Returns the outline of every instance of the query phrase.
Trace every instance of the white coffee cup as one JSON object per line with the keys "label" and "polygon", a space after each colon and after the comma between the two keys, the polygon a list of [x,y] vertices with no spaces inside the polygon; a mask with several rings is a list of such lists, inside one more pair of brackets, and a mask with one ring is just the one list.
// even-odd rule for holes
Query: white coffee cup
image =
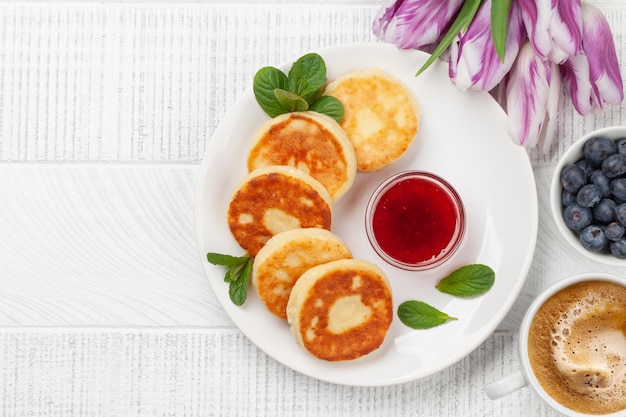
{"label": "white coffee cup", "polygon": [[[485,387],[486,394],[492,401],[524,387],[528,385],[543,401],[555,410],[566,416],[575,417],[599,417],[598,414],[586,414],[575,411],[559,403],[544,390],[534,375],[532,370],[528,353],[528,344],[529,330],[536,313],[546,300],[561,290],[579,282],[588,281],[609,281],[626,287],[626,278],[604,273],[584,273],[563,279],[542,292],[533,302],[527,311],[521,324],[519,334],[518,354],[521,366],[520,370],[493,382]],[[626,417],[626,409],[613,413],[599,415],[603,417]]]}

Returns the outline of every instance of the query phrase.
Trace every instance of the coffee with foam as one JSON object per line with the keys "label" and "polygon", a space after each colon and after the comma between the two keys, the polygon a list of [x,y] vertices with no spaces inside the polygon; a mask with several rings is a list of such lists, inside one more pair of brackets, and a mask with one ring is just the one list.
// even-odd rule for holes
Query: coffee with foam
{"label": "coffee with foam", "polygon": [[577,283],[558,292],[550,298],[540,307],[531,324],[528,342],[528,353],[532,369],[537,379],[546,392],[562,405],[579,412],[590,414],[607,414],[626,409],[626,287],[611,282],[598,280]]}
{"label": "coffee with foam", "polygon": [[522,370],[491,383],[485,388],[488,398],[497,399],[528,384],[547,405],[564,415],[584,416],[626,417],[626,278],[601,272],[580,274],[562,280],[541,293],[530,306],[521,324],[520,331],[519,347]]}
{"label": "coffee with foam", "polygon": [[575,284],[560,291],[547,300],[539,309],[531,325],[528,340],[528,354],[533,371],[544,390],[557,401],[570,409],[586,414],[607,414],[626,409],[626,287],[608,281],[589,281]]}

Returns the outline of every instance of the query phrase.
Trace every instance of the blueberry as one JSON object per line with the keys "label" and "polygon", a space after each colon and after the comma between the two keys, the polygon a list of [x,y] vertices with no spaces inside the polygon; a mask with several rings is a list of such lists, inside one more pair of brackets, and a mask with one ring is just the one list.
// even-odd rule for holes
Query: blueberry
{"label": "blueberry", "polygon": [[602,199],[596,206],[592,208],[592,214],[595,220],[602,223],[612,223],[615,219],[615,208],[616,204],[613,200],[609,199]]}
{"label": "blueberry", "polygon": [[592,172],[595,171],[595,167],[585,159],[581,159],[574,163],[577,166],[585,173],[586,178],[589,178]]}
{"label": "blueberry", "polygon": [[575,231],[579,231],[590,225],[593,219],[591,209],[582,206],[577,203],[573,203],[565,208],[563,214],[564,221],[567,227]]}
{"label": "blueberry", "polygon": [[610,244],[610,250],[613,255],[618,258],[622,259],[626,259],[626,240],[623,239],[618,241],[612,242]]}
{"label": "blueberry", "polygon": [[566,207],[575,202],[576,202],[576,194],[570,192],[564,189],[562,189],[561,196],[561,202],[563,207]]}
{"label": "blueberry", "polygon": [[626,228],[622,225],[616,222],[612,222],[607,225],[604,230],[604,233],[607,239],[611,241],[619,241],[623,237],[626,232]]}
{"label": "blueberry", "polygon": [[592,184],[586,184],[581,188],[577,194],[577,203],[585,207],[593,207],[599,203],[601,199],[602,195],[601,189],[598,185]]}
{"label": "blueberry", "polygon": [[560,181],[563,188],[572,193],[577,193],[587,181],[585,174],[579,167],[574,164],[567,164],[562,170],[560,174]]}
{"label": "blueberry", "polygon": [[580,241],[583,246],[586,249],[593,252],[598,252],[602,251],[607,248],[609,244],[607,239],[602,229],[597,225],[589,225],[582,230],[580,234]]}
{"label": "blueberry", "polygon": [[591,183],[598,185],[601,189],[602,195],[605,198],[611,197],[610,183],[610,179],[600,170],[595,170],[591,175],[589,179]]}
{"label": "blueberry", "polygon": [[617,150],[619,154],[626,156],[626,138],[620,138],[615,141],[616,143]]}
{"label": "blueberry", "polygon": [[615,218],[617,222],[625,226],[626,226],[626,203],[624,203],[616,205],[615,210]]}
{"label": "blueberry", "polygon": [[617,153],[617,146],[614,141],[606,137],[601,136],[591,137],[584,145],[583,150],[585,159],[595,167],[599,167],[604,159],[610,155]]}
{"label": "blueberry", "polygon": [[613,196],[618,200],[622,201],[626,201],[626,178],[618,178],[611,181],[610,185],[610,189]]}
{"label": "blueberry", "polygon": [[626,172],[626,157],[622,155],[618,154],[613,154],[604,159],[601,166],[602,172],[609,178],[615,178],[622,175]]}

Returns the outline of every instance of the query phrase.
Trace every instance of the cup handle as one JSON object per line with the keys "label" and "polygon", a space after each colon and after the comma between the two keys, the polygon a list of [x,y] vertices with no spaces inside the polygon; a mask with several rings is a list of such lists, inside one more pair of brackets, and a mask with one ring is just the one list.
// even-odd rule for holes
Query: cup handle
{"label": "cup handle", "polygon": [[521,371],[517,371],[491,383],[485,387],[485,391],[488,398],[494,400],[506,395],[526,386],[527,382]]}

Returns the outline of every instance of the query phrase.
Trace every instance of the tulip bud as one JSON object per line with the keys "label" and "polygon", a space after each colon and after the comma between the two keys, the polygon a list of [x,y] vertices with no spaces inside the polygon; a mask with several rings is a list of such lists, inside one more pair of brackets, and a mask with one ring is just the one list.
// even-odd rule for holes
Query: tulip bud
{"label": "tulip bud", "polygon": [[486,0],[481,5],[465,33],[460,34],[450,47],[449,74],[452,81],[461,90],[473,89],[483,91],[488,91],[492,89],[501,81],[511,68],[526,34],[524,30],[520,13],[516,1],[511,4],[504,62],[500,60],[494,46],[491,33],[491,0]]}
{"label": "tulip bud", "polygon": [[439,41],[440,37],[443,35],[458,12],[464,0],[452,0],[448,1],[434,0],[404,0],[392,1],[386,0],[378,12],[372,24],[373,33],[379,38],[387,42],[394,43],[401,49],[428,49]]}
{"label": "tulip bud", "polygon": [[559,70],[558,65],[552,62],[551,65],[551,75],[550,84],[546,106],[546,114],[539,138],[539,142],[543,153],[548,153],[555,137],[556,128],[558,117],[559,105],[562,88],[562,82]]}
{"label": "tulip bud", "polygon": [[585,115],[591,112],[592,108],[591,90],[592,88],[589,73],[589,65],[587,56],[583,54],[579,54],[566,60],[560,67],[560,70],[564,84],[572,100],[572,103],[579,114]]}
{"label": "tulip bud", "polygon": [[569,93],[575,108],[582,115],[602,109],[608,104],[620,104],[624,99],[623,83],[617,58],[615,47],[610,28],[606,19],[595,6],[582,2],[583,36],[582,40],[583,52],[576,56],[571,57],[561,65],[561,71],[565,85]]}
{"label": "tulip bud", "polygon": [[529,42],[525,42],[522,46],[507,79],[506,99],[507,107],[509,132],[516,143],[531,148],[537,144],[546,115],[546,106],[549,94],[551,78],[551,63],[537,55]]}
{"label": "tulip bud", "polygon": [[583,48],[589,63],[589,74],[592,87],[592,98],[594,108],[602,109],[607,104],[620,104],[624,97],[623,84],[611,30],[605,16],[594,6],[583,2]]}
{"label": "tulip bud", "polygon": [[519,0],[520,9],[526,30],[531,43],[537,55],[543,59],[548,59],[558,64],[562,63],[569,57],[577,55],[582,51],[582,13],[580,0]]}

